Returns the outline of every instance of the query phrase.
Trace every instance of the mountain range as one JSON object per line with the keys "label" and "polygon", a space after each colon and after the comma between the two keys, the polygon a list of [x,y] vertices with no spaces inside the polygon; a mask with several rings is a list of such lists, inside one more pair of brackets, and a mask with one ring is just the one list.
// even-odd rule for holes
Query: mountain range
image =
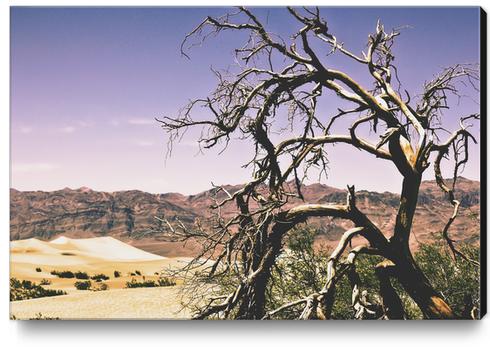
{"label": "mountain range", "polygon": [[[177,218],[187,225],[192,225],[196,219],[205,220],[212,214],[209,207],[213,202],[214,190],[210,190],[194,195],[187,196],[177,193],[155,194],[134,190],[115,192],[100,192],[83,187],[78,189],[64,189],[50,192],[10,190],[10,240],[18,240],[32,238],[50,240],[62,235],[73,238],[83,238],[103,236],[111,236],[147,251],[164,256],[187,256],[196,254],[200,245],[192,242],[182,243],[168,242],[161,233],[150,232],[162,228],[161,223],[155,217],[164,217],[170,220]],[[434,181],[424,181],[421,186],[411,241],[411,247],[417,248],[420,243],[429,242],[440,233],[452,211],[452,207]],[[480,224],[480,182],[460,178],[456,192],[456,197],[461,203],[460,214],[451,228],[451,236],[456,240],[473,243],[479,242]],[[399,195],[389,192],[381,192],[357,191],[357,204],[388,237],[392,233],[399,201]],[[314,203],[344,203],[347,191],[318,183],[304,186],[302,190],[305,202]],[[317,230],[318,239],[332,245],[339,238],[343,231],[352,226],[349,221],[327,218],[317,218],[308,223]],[[234,212],[234,207],[230,204],[222,210],[223,217],[230,217]],[[240,189],[240,185],[225,187],[230,193]],[[304,202],[298,199],[290,202],[287,207],[293,206]]]}

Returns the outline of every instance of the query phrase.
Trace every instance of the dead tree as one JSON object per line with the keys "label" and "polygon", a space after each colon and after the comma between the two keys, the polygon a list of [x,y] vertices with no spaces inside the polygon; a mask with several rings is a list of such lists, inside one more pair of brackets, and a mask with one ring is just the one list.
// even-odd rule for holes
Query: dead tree
{"label": "dead tree", "polygon": [[[478,264],[460,251],[450,236],[450,227],[458,213],[459,203],[454,193],[458,175],[469,158],[469,141],[477,141],[469,131],[472,122],[479,120],[479,114],[462,115],[459,129],[451,133],[444,128],[444,111],[449,108],[451,96],[459,96],[459,81],[477,88],[479,83],[478,65],[456,65],[447,68],[423,86],[423,93],[416,97],[407,91],[399,92],[402,85],[398,78],[392,47],[400,31],[387,31],[379,21],[373,33],[368,36],[367,48],[358,54],[344,46],[331,31],[317,9],[287,9],[302,28],[287,41],[269,31],[260,19],[247,8],[240,7],[234,12],[218,18],[206,17],[185,39],[181,47],[184,55],[187,48],[225,31],[246,33],[247,41],[236,50],[237,65],[225,72],[214,71],[218,80],[216,90],[206,98],[192,101],[178,116],[158,119],[164,129],[170,133],[170,142],[178,140],[189,127],[201,127],[200,147],[206,149],[221,145],[225,148],[231,138],[238,138],[253,145],[255,156],[246,165],[253,168],[253,178],[238,191],[230,192],[221,187],[215,188],[224,198],[215,198],[216,217],[211,226],[197,223],[195,227],[168,223],[170,233],[183,239],[200,239],[204,250],[193,263],[202,265],[201,259],[212,259],[203,275],[210,279],[231,276],[236,280],[227,294],[210,298],[198,308],[195,318],[215,317],[245,319],[271,318],[281,310],[301,304],[304,308],[299,319],[330,318],[335,296],[335,287],[341,276],[348,276],[353,292],[352,304],[357,318],[375,317],[380,306],[385,318],[403,319],[405,315],[402,302],[389,281],[396,278],[427,319],[455,319],[453,311],[429,282],[414,260],[409,244],[422,174],[432,165],[438,185],[454,208],[442,233],[454,256]],[[311,168],[327,169],[327,147],[334,144],[344,144],[361,150],[374,161],[387,161],[393,164],[403,179],[394,230],[381,230],[357,207],[354,186],[349,187],[345,204],[317,204],[303,203],[291,208],[284,207],[292,199],[302,199],[302,182]],[[345,232],[329,259],[327,280],[321,290],[265,313],[266,290],[271,276],[271,269],[283,249],[284,238],[289,231],[312,217],[331,217],[349,220],[356,226]],[[356,256],[361,253],[381,256],[386,260],[377,265],[376,272],[380,282],[380,303],[369,302],[367,293],[361,290],[355,267]],[[328,58],[333,53],[365,68],[372,81],[370,86],[363,85],[350,75],[329,65]],[[330,115],[319,112],[317,105],[329,93],[336,96],[343,105],[351,104]],[[274,122],[287,123],[296,135],[274,142],[271,134]],[[441,162],[450,158],[454,166],[449,179],[442,177]],[[228,219],[221,216],[221,209],[228,204],[235,204],[237,213]],[[349,242],[354,236],[366,239],[366,245],[350,249]],[[352,119],[349,126],[337,133],[339,119]],[[208,117],[193,118],[198,108],[207,110]]]}

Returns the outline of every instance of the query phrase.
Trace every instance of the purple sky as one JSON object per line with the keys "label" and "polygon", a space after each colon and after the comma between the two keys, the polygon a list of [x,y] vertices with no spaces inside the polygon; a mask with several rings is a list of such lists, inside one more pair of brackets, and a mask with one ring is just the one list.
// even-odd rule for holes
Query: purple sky
{"label": "purple sky", "polygon": [[[109,191],[139,189],[151,192],[177,191],[187,194],[209,189],[212,184],[241,184],[249,178],[249,172],[240,168],[250,157],[250,143],[233,142],[229,149],[220,155],[215,150],[197,154],[196,133],[192,132],[175,148],[172,157],[165,162],[167,136],[152,118],[174,114],[191,98],[204,97],[212,90],[215,81],[209,67],[224,68],[233,63],[233,50],[240,42],[227,34],[211,39],[203,46],[191,50],[191,61],[181,57],[179,49],[181,41],[187,33],[206,16],[224,14],[224,8],[70,8],[25,8],[13,7],[11,12],[11,119],[12,187],[23,190],[51,190],[84,186],[97,190]],[[479,62],[479,8],[324,8],[323,13],[333,33],[351,49],[358,52],[365,48],[368,33],[372,32],[379,17],[387,28],[411,25],[405,29],[396,44],[396,60],[404,87],[413,93],[420,92],[421,85],[443,67],[457,63]],[[400,177],[392,165],[379,161],[372,161],[370,155],[340,145],[331,149],[329,179],[322,182],[339,188],[352,183],[359,189],[399,191]],[[298,26],[282,8],[261,9],[255,11],[264,19],[268,16],[269,28],[287,38]],[[468,90],[469,98],[464,98],[445,116],[450,128],[456,128],[458,116],[479,111],[478,94]],[[356,67],[337,56],[326,60],[338,69],[344,69],[363,80],[365,67]],[[479,180],[479,146],[473,146],[470,161],[462,175]],[[473,129],[479,139],[479,125]]]}

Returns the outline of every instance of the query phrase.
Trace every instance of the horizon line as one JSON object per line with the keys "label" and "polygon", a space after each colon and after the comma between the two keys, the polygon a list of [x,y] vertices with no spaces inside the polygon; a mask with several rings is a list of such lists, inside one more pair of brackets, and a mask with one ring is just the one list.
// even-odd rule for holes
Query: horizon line
{"label": "horizon line", "polygon": [[[23,190],[15,188],[10,186],[9,191],[13,190],[24,193],[35,192],[52,193],[65,190],[78,191],[87,191],[103,193],[115,193],[135,191],[156,195],[173,194],[179,194],[185,196],[194,196],[211,190],[215,188],[213,188],[202,190],[196,193],[190,194],[186,194],[179,192],[175,191],[171,191],[155,193],[148,191],[140,189],[123,189],[110,191],[106,190],[98,190],[85,186],[81,186],[77,188],[72,188],[67,186],[59,189],[49,190]],[[346,188],[327,184],[319,182],[307,184],[302,184],[302,186],[307,187],[319,184],[324,186],[341,190],[346,190]],[[382,191],[362,189],[359,191],[364,191],[382,193],[399,193],[388,190]],[[481,180],[467,178],[463,176],[458,176],[458,179],[481,183]],[[218,185],[215,187],[223,187],[230,186],[235,187],[240,186],[246,184],[244,183],[240,184],[228,184]],[[427,180],[423,180],[420,182],[435,182],[435,179],[428,179]],[[449,180],[453,178],[444,178],[444,180]]]}

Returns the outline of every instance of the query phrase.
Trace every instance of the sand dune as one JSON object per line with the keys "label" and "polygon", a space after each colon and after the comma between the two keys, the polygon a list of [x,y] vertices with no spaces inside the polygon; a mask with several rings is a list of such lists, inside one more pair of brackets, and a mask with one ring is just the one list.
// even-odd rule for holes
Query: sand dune
{"label": "sand dune", "polygon": [[[52,288],[74,290],[72,280],[59,278],[50,274],[52,270],[86,271],[90,274],[103,273],[111,277],[107,283],[115,288],[122,288],[127,280],[130,280],[130,274],[137,271],[146,276],[155,276],[156,272],[170,268],[182,267],[188,262],[190,258],[167,258],[147,252],[110,237],[102,237],[86,239],[72,239],[65,237],[61,237],[49,242],[33,239],[12,241],[10,249],[11,277],[37,281],[43,278],[47,278],[53,282]],[[118,271],[122,274],[118,279],[113,276],[114,271]],[[37,267],[41,268],[40,272],[36,271]]]}
{"label": "sand dune", "polygon": [[[11,242],[11,249],[12,261],[26,262],[34,262],[42,264],[58,264],[78,262],[95,261],[144,261],[161,260],[165,258],[139,249],[111,237],[103,237],[84,239],[72,239],[63,236],[49,242],[43,241],[36,239],[30,239]],[[36,261],[36,257],[41,257],[41,262]]]}
{"label": "sand dune", "polygon": [[[167,258],[147,252],[110,237],[102,237],[86,239],[75,239],[61,237],[49,242],[33,239],[11,241],[10,254],[11,263],[10,276],[23,280],[29,280],[39,283],[43,278],[52,282],[45,288],[65,290],[68,295],[11,302],[11,314],[20,319],[33,318],[40,312],[45,316],[72,319],[146,318],[150,319],[183,317],[183,313],[178,313],[179,309],[178,285],[173,287],[126,289],[126,283],[132,280],[157,280],[162,272],[184,267],[190,259],[182,257],[176,258]],[[109,290],[96,292],[77,290],[74,286],[77,278],[60,278],[50,273],[54,270],[68,270],[73,272],[82,271],[91,276],[102,273],[110,278],[104,282]],[[117,278],[114,274],[115,270],[120,274]],[[94,285],[100,284],[92,281]]]}

